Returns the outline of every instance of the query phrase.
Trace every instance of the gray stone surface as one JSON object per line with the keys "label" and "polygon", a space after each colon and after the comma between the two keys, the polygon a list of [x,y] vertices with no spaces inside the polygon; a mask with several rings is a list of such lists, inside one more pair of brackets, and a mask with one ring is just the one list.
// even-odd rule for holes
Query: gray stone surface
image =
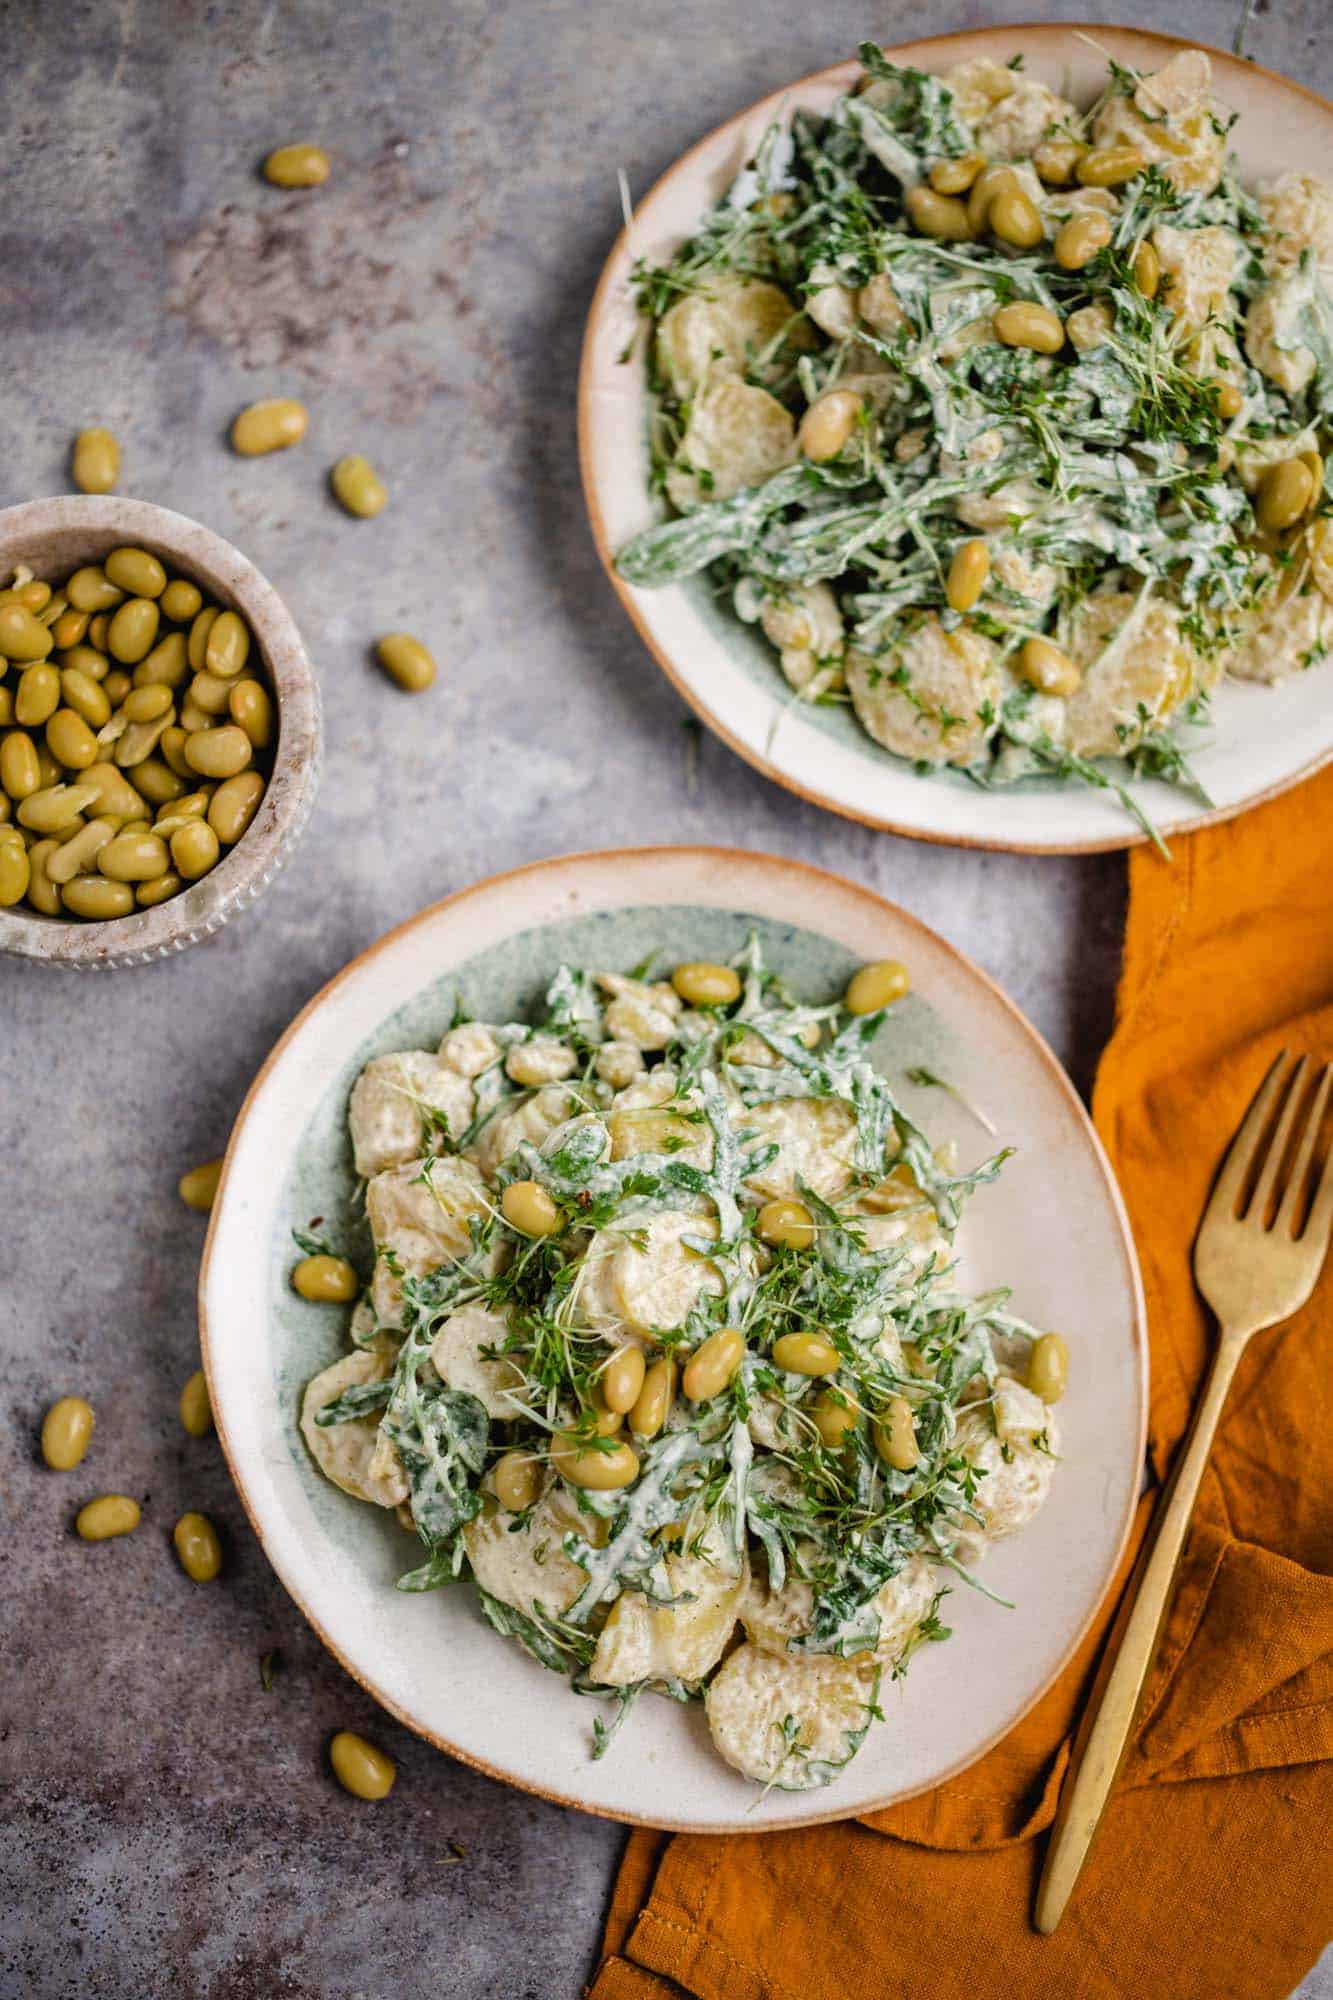
{"label": "gray stone surface", "polygon": [[[1005,983],[1086,1085],[1109,1025],[1124,893],[1121,860],[1049,861],[931,849],[866,832],[798,804],[705,737],[694,761],[679,702],[643,652],[598,573],[582,513],[574,454],[574,380],[582,315],[617,222],[616,167],[641,191],[691,140],[752,98],[849,50],[867,30],[888,41],[948,25],[897,0],[777,11],[741,0],[556,0],[173,5],[171,0],[37,0],[1,6],[6,192],[0,223],[4,364],[0,504],[63,489],[71,433],[101,421],[124,439],[124,489],[192,513],[238,541],[288,597],[322,674],[328,721],[328,777],[305,847],[259,910],[181,961],[91,982],[0,962],[0,1337],[8,1354],[0,1458],[6,1555],[0,1712],[0,1994],[128,2000],[199,1995],[571,2000],[589,1972],[621,1832],[498,1786],[441,1757],[380,1715],[308,1632],[265,1566],[213,1443],[184,1440],[174,1401],[195,1360],[194,1279],[202,1226],[172,1195],[181,1168],[219,1151],[250,1076],[294,1011],[352,954],[417,907],[480,875],[563,849],[660,840],[716,840],[809,858],[868,882],[921,914]],[[1333,86],[1325,0],[1257,0],[1249,51],[1313,85]],[[322,1749],[339,1724],[367,1728],[397,1757],[400,1781],[387,1807],[359,1809],[332,1787]],[[243,464],[222,443],[237,406],[282,391],[309,402],[312,432],[301,451]],[[89,1395],[100,1420],[91,1458],[69,1478],[41,1471],[33,1443],[43,1407],[69,1389]],[[366,641],[398,625],[422,631],[441,658],[441,683],[424,702],[402,698],[367,664]],[[1132,18],[1226,45],[1236,25],[1236,0],[1129,5],[1088,0],[1054,14]],[[252,165],[271,145],[307,135],[332,143],[337,176],[316,198],[285,197],[258,181]],[[375,524],[351,524],[324,494],[323,469],[346,450],[367,451],[392,485],[393,505]],[[225,1581],[198,1591],[171,1559],[169,1525],[186,1505],[206,1508],[226,1535]],[[89,1549],[69,1534],[77,1504],[109,1486],[146,1496],[145,1526],[132,1541]],[[1033,0],[1004,0],[955,20],[1031,17]],[[276,1645],[286,1662],[273,1694],[260,1692],[258,1656]]]}

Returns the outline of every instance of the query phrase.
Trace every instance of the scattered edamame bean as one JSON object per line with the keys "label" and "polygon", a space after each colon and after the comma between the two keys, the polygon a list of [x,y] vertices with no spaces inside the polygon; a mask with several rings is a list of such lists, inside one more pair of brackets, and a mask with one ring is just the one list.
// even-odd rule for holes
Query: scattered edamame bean
{"label": "scattered edamame bean", "polygon": [[355,1797],[372,1803],[384,1799],[392,1788],[396,1774],[395,1766],[387,1755],[365,1739],[350,1731],[340,1731],[332,1738],[328,1754],[333,1771],[343,1789]]}
{"label": "scattered edamame bean", "polygon": [[761,1240],[774,1247],[786,1247],[798,1250],[809,1249],[815,1241],[816,1231],[813,1216],[805,1203],[793,1198],[777,1198],[764,1203],[758,1213],[756,1227]]}
{"label": "scattered edamame bean", "polygon": [[243,409],[234,420],[230,435],[232,447],[239,454],[245,456],[262,455],[294,445],[304,436],[308,425],[308,412],[298,400],[285,398],[271,398],[261,400]]}
{"label": "scattered edamame bean", "polygon": [[91,1405],[81,1397],[69,1396],[60,1398],[46,1411],[41,1432],[41,1452],[46,1465],[56,1471],[72,1470],[80,1464],[89,1446],[95,1424],[95,1417]]}
{"label": "scattered edamame bean", "polygon": [[983,538],[972,538],[960,545],[952,557],[946,583],[946,601],[950,609],[961,615],[973,607],[982,593],[989,576],[991,564],[988,545]]}
{"label": "scattered edamame bean", "polygon": [[196,1512],[187,1512],[178,1519],[173,1529],[173,1542],[182,1568],[192,1581],[202,1583],[215,1580],[221,1568],[222,1552],[216,1529],[206,1516]]}
{"label": "scattered edamame bean", "polygon": [[330,482],[335,496],[346,511],[358,518],[373,518],[383,510],[388,500],[387,488],[365,456],[354,454],[339,459],[330,472]]}
{"label": "scattered edamame bean", "polygon": [[214,1422],[206,1378],[202,1370],[196,1370],[183,1385],[179,1400],[179,1413],[182,1426],[191,1437],[202,1438],[214,1428]]}
{"label": "scattered edamame bean", "polygon": [[119,1537],[133,1532],[140,1523],[141,1510],[134,1498],[117,1494],[105,1494],[87,1503],[77,1515],[75,1524],[78,1535],[84,1540],[96,1542]]}
{"label": "scattered edamame bean", "polygon": [[647,1369],[640,1393],[629,1414],[629,1427],[634,1436],[647,1440],[659,1433],[669,1414],[675,1391],[675,1362],[669,1357],[663,1357],[651,1364]]}
{"label": "scattered edamame bean", "polygon": [[1040,693],[1067,697],[1075,692],[1081,681],[1080,671],[1068,654],[1052,642],[1040,637],[1032,637],[1025,642],[1019,654],[1019,671]]}
{"label": "scattered edamame bean", "polygon": [[920,1460],[920,1450],[916,1436],[914,1415],[910,1404],[901,1395],[890,1398],[883,1418],[874,1426],[874,1442],[879,1456],[897,1471],[911,1471]]}
{"label": "scattered edamame bean", "polygon": [[780,1336],[773,1346],[772,1355],[775,1365],[780,1369],[814,1378],[835,1373],[840,1365],[840,1357],[832,1342],[820,1335],[810,1332],[795,1332]]}
{"label": "scattered edamame bean", "polygon": [[551,1462],[556,1471],[571,1484],[593,1491],[618,1490],[633,1483],[640,1471],[640,1461],[632,1447],[624,1441],[603,1449],[568,1432],[556,1432],[552,1441]]}
{"label": "scattered edamame bean", "polygon": [[825,1390],[815,1401],[809,1413],[825,1448],[831,1450],[841,1449],[857,1421],[857,1412],[834,1391]]}
{"label": "scattered edamame bean", "polygon": [[848,1012],[859,1016],[876,1012],[902,998],[910,990],[910,974],[900,961],[879,961],[861,967],[848,983],[843,1003]]}
{"label": "scattered edamame bean", "polygon": [[1050,309],[1032,301],[1020,300],[997,308],[992,317],[992,329],[1003,344],[1049,354],[1057,353],[1064,344],[1065,328],[1058,315]]}
{"label": "scattered edamame bean", "polygon": [[515,1450],[504,1454],[495,1465],[494,1482],[496,1498],[501,1508],[509,1512],[523,1512],[535,1503],[541,1488],[540,1464],[531,1453]]}
{"label": "scattered edamame bean", "polygon": [[1062,1398],[1067,1384],[1068,1366],[1068,1347],[1063,1337],[1057,1333],[1047,1333],[1036,1340],[1029,1359],[1027,1387],[1045,1403],[1050,1404],[1057,1402]]}
{"label": "scattered edamame bean", "polygon": [[733,968],[713,962],[688,962],[676,967],[671,976],[671,984],[681,999],[691,1006],[724,1006],[734,1003],[741,994],[741,979]]}
{"label": "scattered edamame bean", "polygon": [[71,467],[74,484],[85,494],[103,494],[113,491],[119,478],[120,452],[118,441],[112,432],[102,427],[92,427],[78,433],[73,447]]}
{"label": "scattered edamame bean", "polygon": [[520,1180],[507,1184],[501,1195],[501,1212],[506,1222],[519,1233],[532,1238],[543,1237],[554,1233],[561,1227],[558,1206],[545,1188],[533,1180]]}
{"label": "scattered edamame bean", "polygon": [[263,176],[272,184],[287,189],[307,188],[320,185],[328,178],[330,170],[329,156],[322,148],[307,142],[293,142],[277,148],[268,155],[262,165]]}
{"label": "scattered edamame bean", "polygon": [[601,1381],[602,1395],[608,1411],[627,1415],[636,1406],[643,1388],[646,1374],[646,1366],[642,1350],[637,1345],[627,1344],[616,1351],[603,1370]]}
{"label": "scattered edamame bean", "polygon": [[375,649],[378,660],[398,686],[408,692],[425,691],[436,678],[436,663],[427,648],[410,634],[398,632],[386,635],[378,641]]}
{"label": "scattered edamame bean", "polygon": [[211,1210],[222,1172],[223,1159],[216,1158],[189,1170],[182,1175],[177,1185],[178,1195],[187,1206],[204,1214]]}
{"label": "scattered edamame bean", "polygon": [[709,1400],[726,1388],[739,1369],[745,1353],[745,1342],[739,1328],[725,1325],[708,1335],[687,1361],[682,1380],[682,1389],[687,1399],[695,1403]]}

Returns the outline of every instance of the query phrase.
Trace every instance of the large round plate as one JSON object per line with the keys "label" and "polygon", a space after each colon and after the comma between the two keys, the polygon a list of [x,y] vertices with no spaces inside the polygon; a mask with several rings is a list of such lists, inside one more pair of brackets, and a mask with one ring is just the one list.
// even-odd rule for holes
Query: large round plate
{"label": "large round plate", "polygon": [[[1140,1284],[1122,1207],[1097,1139],[1066,1077],[1032,1028],[978,970],[910,916],[842,879],[781,859],[709,848],[630,850],[543,862],[468,890],[412,919],[352,963],[301,1013],[258,1075],[233,1132],[200,1277],[201,1338],[219,1433],[250,1518],[277,1573],[331,1650],[384,1706],[435,1744],[499,1777],[572,1805],[625,1820],[712,1832],[806,1823],[875,1809],[956,1774],[1012,1726],[1059,1672],[1095,1612],[1123,1545],[1136,1492],[1145,1422],[1145,1342]],[[511,1018],[532,1003],[561,957],[622,969],[659,950],[663,962],[735,952],[753,925],[799,994],[833,997],[858,961],[891,955],[910,963],[915,989],[887,1027],[875,1056],[892,1075],[924,1063],[981,1104],[1018,1155],[970,1207],[961,1236],[965,1283],[1013,1285],[1018,1311],[1070,1333],[1073,1382],[1061,1415],[1068,1442],[1051,1503],[1028,1531],[994,1549],[985,1580],[1018,1607],[1007,1611],[961,1585],[947,1601],[955,1638],[918,1656],[904,1682],[885,1688],[886,1714],[838,1785],[816,1794],[757,1793],[715,1755],[700,1711],[645,1699],[601,1762],[589,1758],[593,1705],[484,1625],[467,1586],[411,1597],[392,1588],[416,1547],[387,1514],[347,1498],[316,1471],[295,1425],[305,1380],[346,1350],[345,1310],[304,1305],[290,1289],[291,1227],[319,1216],[335,1240],[353,1227],[354,1180],[345,1124],[349,1086],[371,1054],[435,1042],[452,1017],[456,993],[478,1018]],[[939,1137],[955,1137],[969,1166],[994,1143],[942,1091],[904,1089],[904,1099]]]}
{"label": "large round plate", "polygon": [[[869,825],[928,840],[1022,851],[1077,852],[1127,847],[1143,837],[1113,794],[1043,780],[988,793],[957,773],[924,777],[873,743],[847,709],[809,709],[793,702],[768,643],[715,599],[705,578],[652,591],[628,587],[614,571],[614,553],[660,516],[646,485],[647,376],[630,282],[634,261],[668,258],[727,187],[773,120],[799,107],[825,113],[859,75],[859,64],[847,61],[776,92],[710,134],[681,159],[635,207],[632,226],[618,238],[594,297],[585,337],[579,393],[580,456],[594,538],[609,577],[642,637],[673,684],[710,728],[756,768],[806,799]],[[1332,663],[1272,689],[1229,683],[1214,698],[1212,741],[1192,758],[1216,810],[1201,815],[1196,800],[1157,780],[1133,787],[1155,824],[1167,834],[1228,817],[1310,776],[1333,756]],[[1155,68],[1187,43],[1148,31],[1046,24],[977,30],[916,42],[888,51],[895,60],[937,72],[982,54],[1005,61],[1022,50],[1026,70],[1082,103],[1092,100],[1105,77],[1105,54],[1137,68]],[[1216,93],[1241,115],[1235,138],[1244,174],[1252,182],[1297,166],[1333,180],[1333,106],[1285,78],[1212,49]]]}

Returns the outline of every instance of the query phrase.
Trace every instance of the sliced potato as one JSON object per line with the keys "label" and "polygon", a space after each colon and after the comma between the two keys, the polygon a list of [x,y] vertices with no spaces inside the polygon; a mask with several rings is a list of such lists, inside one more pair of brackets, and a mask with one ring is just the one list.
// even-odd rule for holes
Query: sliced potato
{"label": "sliced potato", "polygon": [[747,1643],[738,1648],[717,1672],[706,1693],[706,1710],[714,1744],[723,1758],[746,1777],[790,1791],[811,1790],[828,1783],[852,1758],[869,1723],[874,1681],[874,1670],[857,1662],[819,1657],[782,1657]]}
{"label": "sliced potato", "polygon": [[889,653],[875,657],[851,650],[846,659],[847,683],[856,712],[871,737],[898,756],[932,765],[968,766],[981,758],[997,726],[1000,683],[991,642],[965,628],[946,633],[935,614],[927,614]]}
{"label": "sliced potato", "polygon": [[739,1604],[748,1579],[746,1568],[737,1569],[715,1533],[705,1553],[666,1557],[665,1568],[672,1593],[689,1599],[671,1607],[655,1607],[638,1591],[626,1591],[615,1601],[598,1642],[590,1678],[606,1685],[624,1685],[655,1678],[701,1679],[719,1660],[736,1625]]}
{"label": "sliced potato", "polygon": [[585,1574],[563,1552],[563,1536],[572,1529],[582,1533],[578,1514],[557,1488],[550,1489],[517,1528],[514,1515],[489,1505],[463,1528],[463,1541],[476,1581],[489,1594],[530,1618],[542,1611],[559,1615],[576,1599],[585,1582]]}
{"label": "sliced potato", "polygon": [[313,1378],[307,1387],[302,1406],[301,1431],[318,1466],[333,1483],[351,1496],[384,1507],[394,1507],[407,1499],[409,1486],[395,1450],[380,1434],[381,1412],[326,1427],[316,1425],[317,1412],[349,1389],[385,1380],[393,1367],[389,1357],[360,1350],[344,1357]]}
{"label": "sliced potato", "polygon": [[1118,755],[1138,742],[1147,730],[1175,713],[1197,685],[1198,658],[1181,634],[1179,613],[1173,605],[1154,599],[1141,607],[1131,593],[1110,593],[1083,599],[1070,615],[1059,641],[1083,672],[1082,682],[1066,704],[1064,741],[1078,754],[1088,757]]}
{"label": "sliced potato", "polygon": [[470,1246],[468,1217],[487,1213],[490,1201],[480,1174],[472,1163],[461,1158],[433,1156],[384,1170],[369,1182],[366,1194],[367,1212],[378,1256],[371,1287],[372,1302],[381,1326],[402,1326],[402,1283],[405,1275],[422,1276],[466,1254]]}
{"label": "sliced potato", "polygon": [[693,401],[676,465],[667,473],[666,488],[672,503],[681,508],[729,497],[746,488],[762,484],[796,459],[796,426],[790,413],[769,393],[728,374],[712,379]]}
{"label": "sliced potato", "polygon": [[1093,136],[1097,146],[1132,145],[1148,164],[1157,165],[1181,192],[1209,193],[1218,185],[1225,163],[1228,117],[1224,106],[1211,94],[1211,64],[1205,52],[1191,48],[1171,58],[1160,70],[1143,75],[1131,96],[1115,90],[1101,106],[1093,123]]}
{"label": "sliced potato", "polygon": [[[656,335],[658,367],[675,395],[684,402],[696,396],[712,376],[753,372],[776,374],[791,365],[790,349],[813,346],[813,334],[792,300],[776,286],[765,281],[723,276],[711,281],[708,290],[689,293],[670,308],[659,322]],[[765,365],[761,359],[787,330],[775,359]]]}
{"label": "sliced potato", "polygon": [[467,1080],[428,1051],[405,1051],[375,1058],[364,1068],[350,1092],[349,1123],[357,1175],[367,1178],[436,1149],[442,1124],[451,1138],[458,1139],[472,1119],[475,1095]]}
{"label": "sliced potato", "polygon": [[431,1361],[446,1385],[473,1394],[492,1417],[511,1422],[518,1412],[514,1397],[506,1392],[520,1388],[523,1380],[521,1370],[504,1358],[490,1358],[481,1350],[502,1347],[509,1334],[508,1319],[476,1300],[451,1314],[442,1324],[431,1346]]}

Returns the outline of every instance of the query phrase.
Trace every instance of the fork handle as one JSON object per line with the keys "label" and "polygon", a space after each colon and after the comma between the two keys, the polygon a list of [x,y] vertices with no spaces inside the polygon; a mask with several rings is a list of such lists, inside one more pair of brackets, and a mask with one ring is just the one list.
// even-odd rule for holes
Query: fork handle
{"label": "fork handle", "polygon": [[1244,1341],[1223,1330],[1184,1448],[1172,1472],[1144,1552],[1130,1585],[1077,1736],[1051,1835],[1035,1905],[1035,1927],[1047,1936],[1056,1929],[1084,1864],[1125,1755],[1144,1682],[1154,1658],[1169,1605],[1179,1559],[1201,1479]]}

